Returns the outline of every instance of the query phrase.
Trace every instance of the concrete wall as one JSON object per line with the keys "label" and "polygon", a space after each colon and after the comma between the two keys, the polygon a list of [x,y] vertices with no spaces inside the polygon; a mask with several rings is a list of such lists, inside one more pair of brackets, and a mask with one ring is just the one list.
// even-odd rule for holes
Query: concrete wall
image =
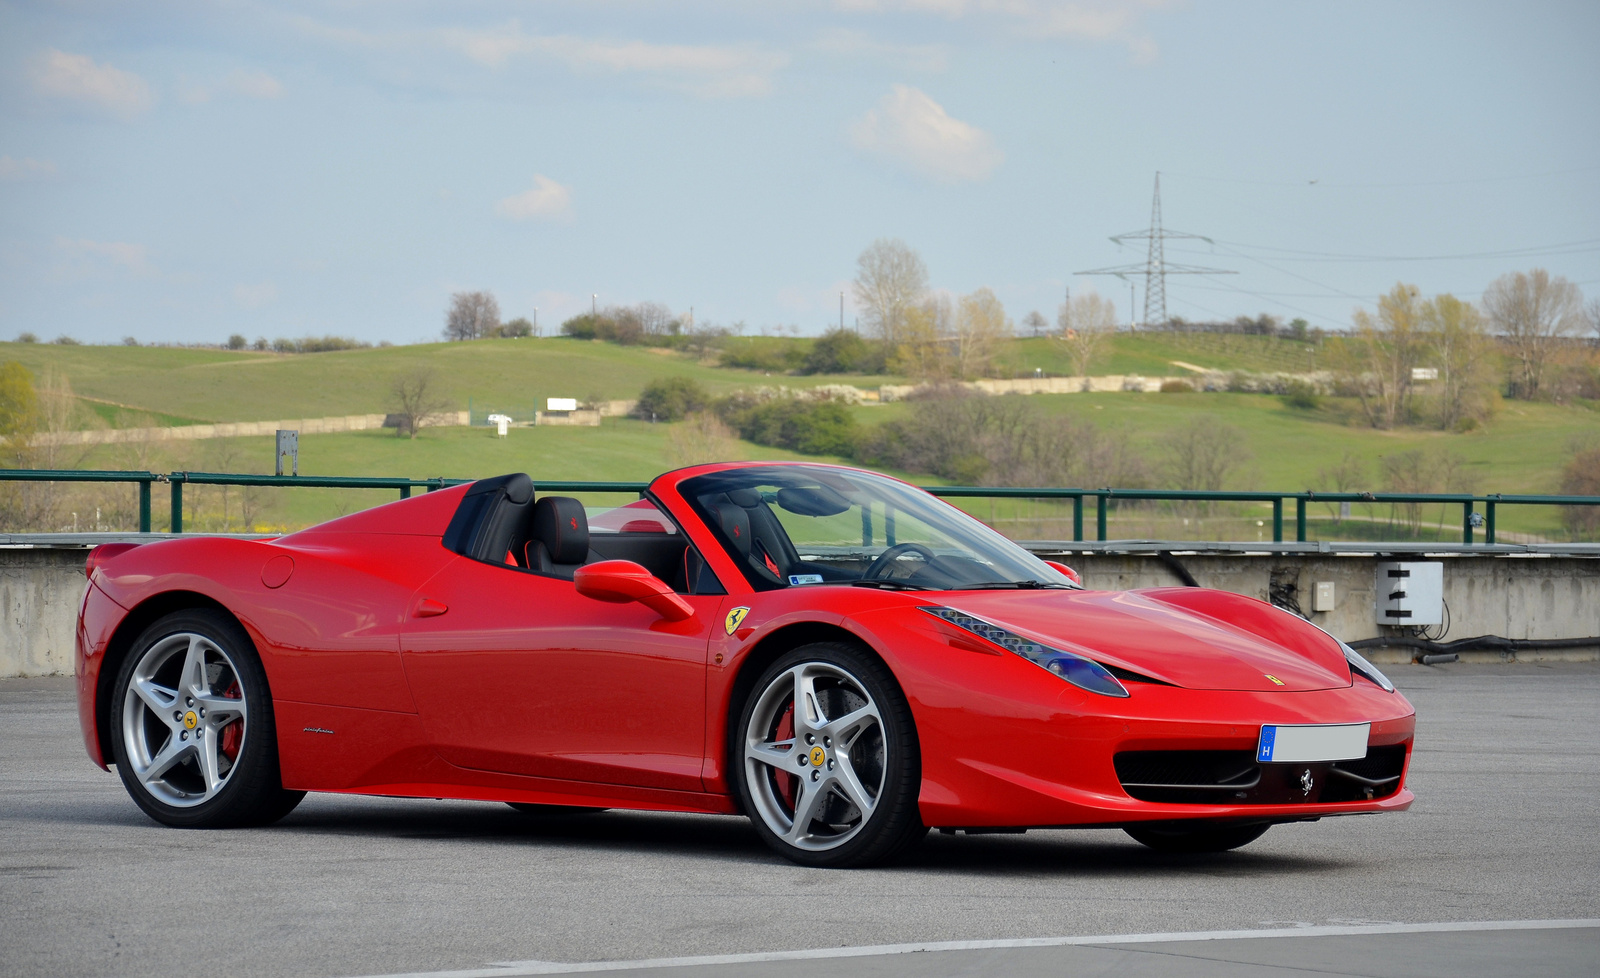
{"label": "concrete wall", "polygon": [[[91,445],[208,439],[234,437],[271,436],[278,430],[296,430],[303,434],[327,433],[374,429],[384,427],[385,414],[358,415],[267,421],[223,423],[144,428],[104,429],[47,433],[34,437],[35,444]],[[435,417],[433,424],[465,426],[469,423],[468,412],[444,412]]]}
{"label": "concrete wall", "polygon": [[0,678],[72,674],[74,635],[77,612],[87,584],[83,571],[88,550],[84,548],[0,549],[0,671]]}
{"label": "concrete wall", "polygon": [[[1562,556],[1473,554],[1438,557],[1444,564],[1444,593],[1452,618],[1447,640],[1486,635],[1518,639],[1563,639],[1600,636],[1600,559]],[[71,674],[75,618],[86,584],[82,570],[88,550],[86,546],[18,546],[19,537],[10,537],[11,546],[0,546],[0,677]],[[1295,586],[1302,607],[1313,622],[1348,641],[1380,636],[1374,613],[1376,557],[1369,555],[1301,554],[1195,554],[1176,557],[1200,584],[1266,599],[1274,576]],[[1040,555],[1061,560],[1077,569],[1090,588],[1113,590],[1180,585],[1181,581],[1157,557],[1147,554],[1059,553],[1040,549]],[[1310,595],[1315,581],[1334,581],[1337,605],[1332,612],[1310,613]],[[1600,646],[1584,649],[1518,654],[1524,660],[1600,658]],[[1397,650],[1372,656],[1381,661],[1410,661],[1411,651]],[[1484,653],[1498,661],[1499,653]]]}

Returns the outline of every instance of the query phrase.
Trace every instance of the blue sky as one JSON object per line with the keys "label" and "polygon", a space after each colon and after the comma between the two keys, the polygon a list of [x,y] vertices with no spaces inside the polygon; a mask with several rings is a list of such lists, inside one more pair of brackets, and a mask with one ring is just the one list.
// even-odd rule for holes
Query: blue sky
{"label": "blue sky", "polygon": [[404,343],[437,337],[451,292],[489,288],[508,317],[537,313],[544,331],[591,303],[659,301],[704,321],[817,333],[835,319],[859,252],[876,237],[901,237],[925,257],[935,286],[958,293],[991,286],[1016,320],[1035,308],[1052,317],[1064,289],[1100,289],[1127,315],[1128,285],[1073,273],[1144,258],[1106,238],[1147,225],[1153,175],[1161,170],[1165,224],[1218,242],[1169,243],[1169,259],[1237,271],[1235,276],[1169,278],[1169,312],[1195,319],[1267,312],[1335,329],[1397,281],[1473,297],[1500,273],[1539,266],[1600,292],[1600,3],[1190,3],[1155,0],[841,0],[837,2],[408,2],[397,0],[287,3],[75,0],[58,4],[0,2],[0,335],[190,342],[331,333]]}

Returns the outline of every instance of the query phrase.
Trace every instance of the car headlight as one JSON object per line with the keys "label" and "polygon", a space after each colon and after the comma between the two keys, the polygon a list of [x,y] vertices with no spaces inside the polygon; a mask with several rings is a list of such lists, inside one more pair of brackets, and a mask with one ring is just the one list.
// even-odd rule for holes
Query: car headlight
{"label": "car headlight", "polygon": [[1339,644],[1345,655],[1353,674],[1359,674],[1386,691],[1391,693],[1395,692],[1395,687],[1387,677],[1371,663],[1345,642],[1340,640]]}
{"label": "car headlight", "polygon": [[984,620],[948,607],[935,606],[921,609],[926,612],[1008,650],[1049,671],[1079,688],[1098,694],[1116,697],[1129,697],[1129,691],[1101,664],[1085,657],[1038,643]]}

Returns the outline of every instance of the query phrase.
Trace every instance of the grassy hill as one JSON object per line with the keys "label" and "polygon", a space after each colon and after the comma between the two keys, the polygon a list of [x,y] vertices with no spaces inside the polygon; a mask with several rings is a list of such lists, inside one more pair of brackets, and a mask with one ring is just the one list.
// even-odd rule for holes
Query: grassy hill
{"label": "grassy hill", "polygon": [[[121,426],[326,416],[384,411],[394,377],[424,366],[436,371],[441,389],[461,407],[529,410],[549,396],[633,398],[651,378],[675,374],[693,377],[716,393],[761,384],[851,383],[868,388],[901,379],[881,376],[795,377],[709,366],[678,353],[562,339],[424,345],[298,355],[189,349],[0,344],[0,360],[17,359],[39,375],[50,369],[66,375],[82,399],[85,423]],[[1124,433],[1132,445],[1158,464],[1162,434],[1198,415],[1239,428],[1249,456],[1230,482],[1233,488],[1273,490],[1332,489],[1322,472],[1349,454],[1365,465],[1365,489],[1381,490],[1380,459],[1393,453],[1420,450],[1458,460],[1456,486],[1478,492],[1553,492],[1574,440],[1600,436],[1600,413],[1590,407],[1510,402],[1488,427],[1465,435],[1413,429],[1385,433],[1349,423],[1350,405],[1328,398],[1317,411],[1290,410],[1277,397],[1241,394],[1116,394],[1036,396],[1029,402],[1049,414],[1084,417]],[[516,429],[503,441],[482,429],[429,429],[413,442],[385,430],[301,437],[303,473],[472,477],[519,469],[544,478],[642,481],[672,466],[667,426],[610,418],[601,429]],[[1120,334],[1097,372],[1177,374],[1172,359],[1216,369],[1302,370],[1309,346],[1266,337]],[[244,438],[97,448],[67,453],[63,463],[83,467],[260,472],[272,470],[271,439]],[[296,490],[257,493],[251,504],[260,526],[295,527],[390,498],[389,494]],[[1017,340],[1004,356],[1018,374],[1069,370],[1061,344],[1046,338]],[[97,507],[105,519],[131,511],[131,490],[78,491],[64,513],[77,512],[80,526]],[[1559,530],[1554,509],[1504,511],[1502,528],[1555,536]],[[221,491],[190,489],[194,528],[223,528]],[[854,408],[860,423],[873,426],[904,414],[906,404]],[[734,453],[750,458],[796,457],[778,450],[739,442]],[[806,339],[748,338],[751,348],[810,343]],[[227,524],[238,528],[237,490],[233,490]],[[1458,522],[1458,512],[1431,517]]]}

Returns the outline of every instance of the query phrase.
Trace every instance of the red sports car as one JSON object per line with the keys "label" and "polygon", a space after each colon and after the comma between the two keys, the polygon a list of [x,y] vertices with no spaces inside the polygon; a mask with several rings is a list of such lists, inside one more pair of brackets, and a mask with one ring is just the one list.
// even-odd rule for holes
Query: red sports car
{"label": "red sports car", "polygon": [[495,800],[534,814],[620,808],[745,814],[773,849],[802,864],[845,867],[885,860],[935,828],[974,831],[1050,826],[1121,827],[1146,846],[1211,852],[1245,845],[1275,823],[1408,808],[1414,797],[1403,785],[1415,726],[1411,704],[1362,656],[1302,619],[1250,597],[1191,587],[1112,592],[1083,589],[1070,568],[1041,560],[955,508],[896,479],[822,464],[737,463],[695,466],[658,476],[642,500],[591,523],[575,498],[537,495],[528,475],[505,475],[382,506],[271,541],[190,537],[94,550],[76,638],[79,708],[88,753],[101,766],[113,761],[135,803],[166,825],[203,827],[271,823],[310,791]]}

